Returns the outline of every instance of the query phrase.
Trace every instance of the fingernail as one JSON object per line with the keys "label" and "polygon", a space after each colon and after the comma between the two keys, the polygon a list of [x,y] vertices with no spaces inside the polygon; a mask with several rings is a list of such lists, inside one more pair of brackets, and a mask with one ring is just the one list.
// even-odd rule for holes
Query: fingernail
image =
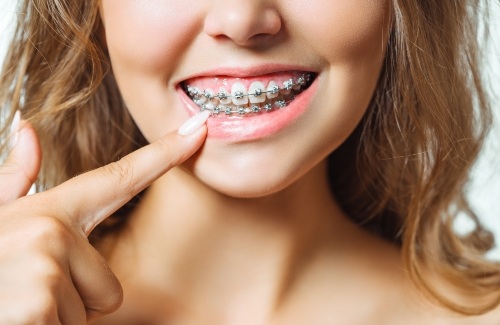
{"label": "fingernail", "polygon": [[190,118],[179,128],[178,133],[180,135],[186,136],[192,134],[202,127],[206,122],[208,119],[211,113],[210,111],[204,111],[200,113],[195,115]]}
{"label": "fingernail", "polygon": [[10,132],[10,148],[13,148],[16,144],[18,140],[19,134],[19,126],[21,118],[21,115],[19,110],[17,110],[14,116],[13,121],[11,125]]}

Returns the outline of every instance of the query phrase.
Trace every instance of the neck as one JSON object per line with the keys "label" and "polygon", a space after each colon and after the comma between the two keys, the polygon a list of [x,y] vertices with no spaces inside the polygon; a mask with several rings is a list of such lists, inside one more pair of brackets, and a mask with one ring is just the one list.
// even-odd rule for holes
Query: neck
{"label": "neck", "polygon": [[149,189],[142,202],[130,218],[130,223],[121,236],[125,238],[120,245],[130,249],[119,249],[115,252],[126,252],[128,258],[123,258],[120,253],[113,254],[113,260],[120,264],[130,261],[130,251],[136,253],[134,261],[117,269],[141,268],[140,273],[157,287],[160,278],[167,291],[197,305],[203,305],[212,310],[232,310],[234,318],[240,305],[248,311],[249,306],[244,301],[251,301],[257,312],[270,313],[284,299],[310,258],[338,234],[343,234],[350,225],[330,193],[327,181],[326,166],[323,162],[291,186],[280,192],[263,198],[245,199],[232,198],[214,191],[180,168],[171,171],[160,179]]}

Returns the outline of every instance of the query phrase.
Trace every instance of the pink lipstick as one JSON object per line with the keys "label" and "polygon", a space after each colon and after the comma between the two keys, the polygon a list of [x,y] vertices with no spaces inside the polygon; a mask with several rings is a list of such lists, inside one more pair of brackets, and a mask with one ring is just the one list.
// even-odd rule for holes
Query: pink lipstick
{"label": "pink lipstick", "polygon": [[318,80],[314,73],[301,71],[283,71],[248,77],[242,77],[241,71],[237,77],[227,75],[218,75],[195,77],[187,80],[177,86],[177,91],[186,109],[191,116],[206,110],[211,111],[211,117],[207,120],[208,137],[233,142],[252,141],[272,136],[293,124],[307,110],[316,92]]}

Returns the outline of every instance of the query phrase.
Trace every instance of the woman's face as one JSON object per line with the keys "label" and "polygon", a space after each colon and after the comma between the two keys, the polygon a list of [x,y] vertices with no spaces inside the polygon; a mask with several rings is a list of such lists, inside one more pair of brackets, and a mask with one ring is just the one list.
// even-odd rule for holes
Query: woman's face
{"label": "woman's face", "polygon": [[342,143],[354,129],[365,112],[375,89],[385,52],[391,15],[390,0],[318,0],[314,1],[292,0],[195,0],[101,0],[101,11],[112,68],[127,107],[146,138],[151,141],[178,127],[182,122],[202,108],[211,110],[213,115],[208,122],[208,137],[200,153],[189,165],[193,173],[207,185],[232,196],[253,197],[272,193],[284,188],[309,171]]}

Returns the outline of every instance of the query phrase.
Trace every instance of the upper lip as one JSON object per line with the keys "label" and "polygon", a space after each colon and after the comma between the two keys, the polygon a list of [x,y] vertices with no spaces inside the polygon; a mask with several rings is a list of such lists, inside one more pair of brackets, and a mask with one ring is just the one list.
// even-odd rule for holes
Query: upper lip
{"label": "upper lip", "polygon": [[176,83],[178,85],[183,82],[190,79],[199,77],[203,77],[224,76],[238,78],[244,78],[255,77],[263,75],[288,71],[300,71],[317,73],[317,71],[311,68],[298,65],[278,64],[264,64],[262,65],[246,67],[219,67],[206,70],[200,72],[194,73],[188,76]]}

